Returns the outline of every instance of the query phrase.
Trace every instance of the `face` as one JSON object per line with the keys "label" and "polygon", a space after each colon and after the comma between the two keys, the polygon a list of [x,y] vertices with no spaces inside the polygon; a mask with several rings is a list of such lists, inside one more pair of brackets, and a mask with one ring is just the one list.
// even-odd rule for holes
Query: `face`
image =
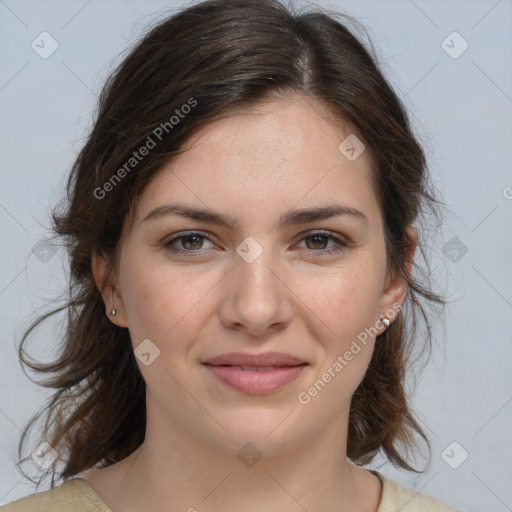
{"label": "face", "polygon": [[[131,226],[124,226],[114,287],[115,324],[129,328],[139,367],[147,386],[148,427],[155,435],[187,438],[234,453],[249,441],[265,453],[276,453],[334,431],[338,437],[346,430],[351,396],[365,375],[373,350],[375,336],[385,329],[378,320],[404,299],[406,284],[387,274],[382,218],[372,186],[367,151],[354,160],[346,157],[337,146],[352,132],[336,127],[319,104],[295,98],[264,104],[251,111],[216,122],[202,129],[186,144],[190,149],[168,163],[153,179],[139,198],[136,218]],[[101,279],[102,263],[97,260],[94,265],[95,278]],[[113,301],[109,291],[104,296],[108,311]],[[189,209],[189,215],[180,214],[177,208]]]}

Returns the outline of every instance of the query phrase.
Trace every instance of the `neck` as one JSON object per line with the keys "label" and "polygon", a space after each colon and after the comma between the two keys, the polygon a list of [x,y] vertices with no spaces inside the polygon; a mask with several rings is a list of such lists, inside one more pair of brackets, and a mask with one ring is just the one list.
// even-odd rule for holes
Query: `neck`
{"label": "neck", "polygon": [[347,461],[345,453],[345,436],[338,430],[338,437],[332,431],[307,440],[291,449],[281,449],[278,453],[248,445],[237,455],[183,432],[163,433],[161,429],[154,429],[148,422],[145,441],[140,448],[117,466],[116,476],[110,487],[116,494],[108,504],[113,511],[149,510],[203,512],[214,512],[225,509],[246,512],[259,512],[263,506],[269,512],[288,510],[335,510],[339,512],[353,511],[376,512],[380,499],[380,484],[375,476]]}

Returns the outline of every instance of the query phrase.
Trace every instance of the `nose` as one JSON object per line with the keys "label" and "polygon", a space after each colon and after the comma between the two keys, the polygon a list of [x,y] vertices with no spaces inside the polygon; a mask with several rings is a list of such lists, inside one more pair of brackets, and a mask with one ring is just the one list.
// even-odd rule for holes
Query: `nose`
{"label": "nose", "polygon": [[271,249],[265,248],[260,256],[250,263],[238,256],[224,286],[221,305],[219,311],[220,322],[227,328],[243,331],[248,335],[260,337],[285,328],[291,321],[294,314],[293,301],[293,294],[287,281],[284,270],[273,256]]}

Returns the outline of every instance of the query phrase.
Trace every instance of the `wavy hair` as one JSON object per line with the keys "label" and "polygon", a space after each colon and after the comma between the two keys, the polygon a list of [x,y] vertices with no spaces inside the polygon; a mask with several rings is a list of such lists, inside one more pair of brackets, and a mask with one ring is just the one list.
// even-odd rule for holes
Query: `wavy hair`
{"label": "wavy hair", "polygon": [[[440,204],[430,183],[425,154],[413,131],[404,105],[381,71],[371,39],[368,48],[346,27],[349,23],[360,30],[358,22],[346,15],[321,9],[298,11],[275,0],[209,0],[187,7],[156,23],[126,54],[107,79],[100,96],[90,132],[70,171],[66,197],[52,210],[52,230],[67,248],[69,259],[69,282],[64,303],[35,319],[24,333],[18,350],[21,364],[47,377],[38,384],[54,390],[47,404],[26,425],[17,448],[21,466],[29,429],[44,414],[41,437],[56,450],[63,467],[51,466],[53,488],[56,473],[64,480],[93,467],[106,467],[127,457],[144,442],[146,421],[145,384],[137,365],[127,328],[116,327],[105,314],[105,305],[93,278],[91,266],[93,252],[103,255],[114,264],[123,222],[133,214],[137,198],[161,167],[180,152],[192,133],[216,120],[244,111],[270,98],[285,98],[295,94],[326,106],[334,120],[351,127],[372,155],[372,178],[383,219],[388,269],[406,279],[410,289],[398,318],[378,337],[368,370],[352,398],[349,419],[347,456],[358,465],[370,463],[379,452],[397,467],[421,473],[407,461],[408,450],[414,450],[421,436],[430,449],[429,441],[410,408],[405,378],[417,348],[421,354],[432,345],[432,332],[426,305],[445,305],[444,298],[430,286],[430,274],[416,263],[406,261],[406,252],[415,242],[406,228],[416,223],[420,251],[428,267],[425,251],[426,224],[421,230],[422,213],[431,212],[438,218]],[[55,359],[45,365],[30,358],[23,345],[40,324],[59,312],[67,314]],[[135,151],[144,146],[148,149],[143,159],[132,160]],[[427,328],[419,335],[418,313]]]}

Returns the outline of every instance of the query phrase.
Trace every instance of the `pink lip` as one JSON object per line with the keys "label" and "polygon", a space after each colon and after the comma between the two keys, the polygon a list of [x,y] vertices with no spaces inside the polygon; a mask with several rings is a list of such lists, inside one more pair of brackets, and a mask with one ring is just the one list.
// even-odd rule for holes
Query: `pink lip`
{"label": "pink lip", "polygon": [[[277,352],[267,352],[262,354],[232,353],[225,354],[209,359],[204,362],[205,367],[212,372],[215,377],[225,384],[237,390],[250,395],[269,394],[284,386],[297,378],[308,364],[299,358],[290,355]],[[259,368],[272,366],[277,368],[269,370],[244,370],[241,366]]]}
{"label": "pink lip", "polygon": [[233,366],[257,366],[261,367],[270,366],[294,366],[304,364],[305,361],[296,357],[283,353],[272,351],[262,353],[260,354],[252,354],[240,352],[227,353],[208,359],[203,363],[216,366],[226,365]]}

